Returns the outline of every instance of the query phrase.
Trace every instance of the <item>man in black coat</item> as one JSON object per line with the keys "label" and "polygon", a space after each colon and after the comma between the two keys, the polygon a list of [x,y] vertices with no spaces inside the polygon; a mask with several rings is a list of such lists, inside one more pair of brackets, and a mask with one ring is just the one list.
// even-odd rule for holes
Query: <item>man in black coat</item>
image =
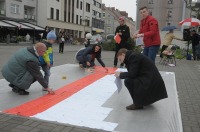
{"label": "man in black coat", "polygon": [[143,106],[149,105],[157,101],[168,97],[167,94],[166,88],[163,80],[158,70],[153,61],[148,58],[142,54],[135,52],[126,50],[128,49],[123,48],[121,49],[120,49],[117,55],[120,62],[126,63],[125,64],[127,68],[127,72],[117,72],[116,71],[115,76],[120,78],[121,79],[125,79],[124,83],[128,90],[133,100],[133,104],[130,104],[132,105],[126,107],[127,110],[130,110],[143,109]]}

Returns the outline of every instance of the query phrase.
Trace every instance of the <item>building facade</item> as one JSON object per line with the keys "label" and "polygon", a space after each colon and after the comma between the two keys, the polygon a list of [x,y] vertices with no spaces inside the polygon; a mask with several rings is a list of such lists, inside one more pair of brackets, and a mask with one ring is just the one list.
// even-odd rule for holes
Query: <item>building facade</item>
{"label": "building facade", "polygon": [[132,37],[132,35],[135,31],[135,23],[132,18],[128,17],[128,13],[124,12],[126,11],[121,11],[117,9],[114,8],[116,7],[106,7],[105,4],[103,4],[102,9],[102,13],[103,17],[102,18],[104,21],[105,22],[104,29],[105,32],[101,35],[106,38],[106,36],[111,34],[115,34],[115,29],[116,31],[117,26],[119,26],[119,17],[123,17],[122,16],[125,18],[125,22],[128,27],[129,25],[131,37]]}
{"label": "building facade", "polygon": [[76,38],[84,38],[85,34],[89,32],[93,33],[92,34],[105,32],[104,31],[104,23],[101,19],[102,15],[101,4],[102,6],[102,0],[92,0],[94,1],[88,0],[45,0],[41,1],[38,1],[38,12],[42,12],[38,15],[38,25],[44,26],[48,26],[54,28],[58,33],[60,29],[65,29],[66,33],[71,35]]}
{"label": "building facade", "polygon": [[[116,28],[119,24],[117,19],[121,16],[125,16],[127,24],[132,30],[133,21],[128,17],[128,13],[124,11],[120,11],[114,8],[115,7],[108,8],[102,13],[103,8],[102,4],[102,0],[0,0],[0,19],[8,19],[14,21],[10,27],[14,24],[14,28],[15,26],[17,35],[21,35],[19,29],[21,29],[21,33],[23,33],[22,30],[36,29],[40,30],[44,29],[44,27],[48,26],[50,27],[58,33],[62,29],[64,29],[66,33],[74,38],[85,38],[85,34],[89,32],[93,34],[114,34]],[[25,22],[32,23],[32,28],[29,24],[27,25],[21,24]],[[35,32],[31,33],[34,38]],[[35,28],[34,26],[38,25],[39,27]],[[39,32],[36,32],[38,37]],[[13,23],[18,22],[17,25]]]}
{"label": "building facade", "polygon": [[32,1],[28,0],[0,0],[0,17],[2,18],[7,17],[5,18],[22,19],[28,21],[32,23],[36,23],[37,19],[36,21],[37,11],[37,0],[30,0]]}

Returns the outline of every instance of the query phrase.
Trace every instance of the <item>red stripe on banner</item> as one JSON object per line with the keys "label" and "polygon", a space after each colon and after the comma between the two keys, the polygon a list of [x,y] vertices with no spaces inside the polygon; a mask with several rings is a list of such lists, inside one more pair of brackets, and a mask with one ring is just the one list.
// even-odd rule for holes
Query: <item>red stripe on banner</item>
{"label": "red stripe on banner", "polygon": [[92,83],[108,74],[113,74],[116,69],[117,68],[108,68],[109,70],[109,72],[105,72],[103,68],[98,66],[99,67],[95,67],[95,72],[83,78],[69,84],[62,87],[55,91],[55,95],[52,95],[48,94],[31,101],[28,102],[14,108],[9,109],[4,111],[3,112],[11,114],[16,114],[24,116],[32,116],[38,113],[40,113],[44,111],[58,103],[67,98],[71,96]]}

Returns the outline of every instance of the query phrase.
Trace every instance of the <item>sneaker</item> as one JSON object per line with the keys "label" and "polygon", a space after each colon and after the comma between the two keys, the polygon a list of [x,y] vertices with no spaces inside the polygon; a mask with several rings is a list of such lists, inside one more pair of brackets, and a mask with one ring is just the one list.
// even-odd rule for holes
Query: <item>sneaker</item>
{"label": "sneaker", "polygon": [[126,107],[127,110],[136,110],[143,109],[143,106],[137,106],[133,104]]}

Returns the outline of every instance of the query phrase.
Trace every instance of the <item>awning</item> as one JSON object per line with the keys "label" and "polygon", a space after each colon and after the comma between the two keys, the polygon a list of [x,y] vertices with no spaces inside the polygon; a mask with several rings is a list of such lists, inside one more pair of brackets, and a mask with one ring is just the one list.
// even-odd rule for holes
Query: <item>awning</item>
{"label": "awning", "polygon": [[45,29],[36,25],[30,23],[20,22],[22,24],[30,27],[36,30],[45,30]]}
{"label": "awning", "polygon": [[14,28],[15,26],[8,24],[2,21],[0,21],[0,27],[10,27]]}
{"label": "awning", "polygon": [[19,28],[20,29],[34,29],[32,28],[27,26],[14,21],[6,20],[1,20],[4,22],[12,25]]}

